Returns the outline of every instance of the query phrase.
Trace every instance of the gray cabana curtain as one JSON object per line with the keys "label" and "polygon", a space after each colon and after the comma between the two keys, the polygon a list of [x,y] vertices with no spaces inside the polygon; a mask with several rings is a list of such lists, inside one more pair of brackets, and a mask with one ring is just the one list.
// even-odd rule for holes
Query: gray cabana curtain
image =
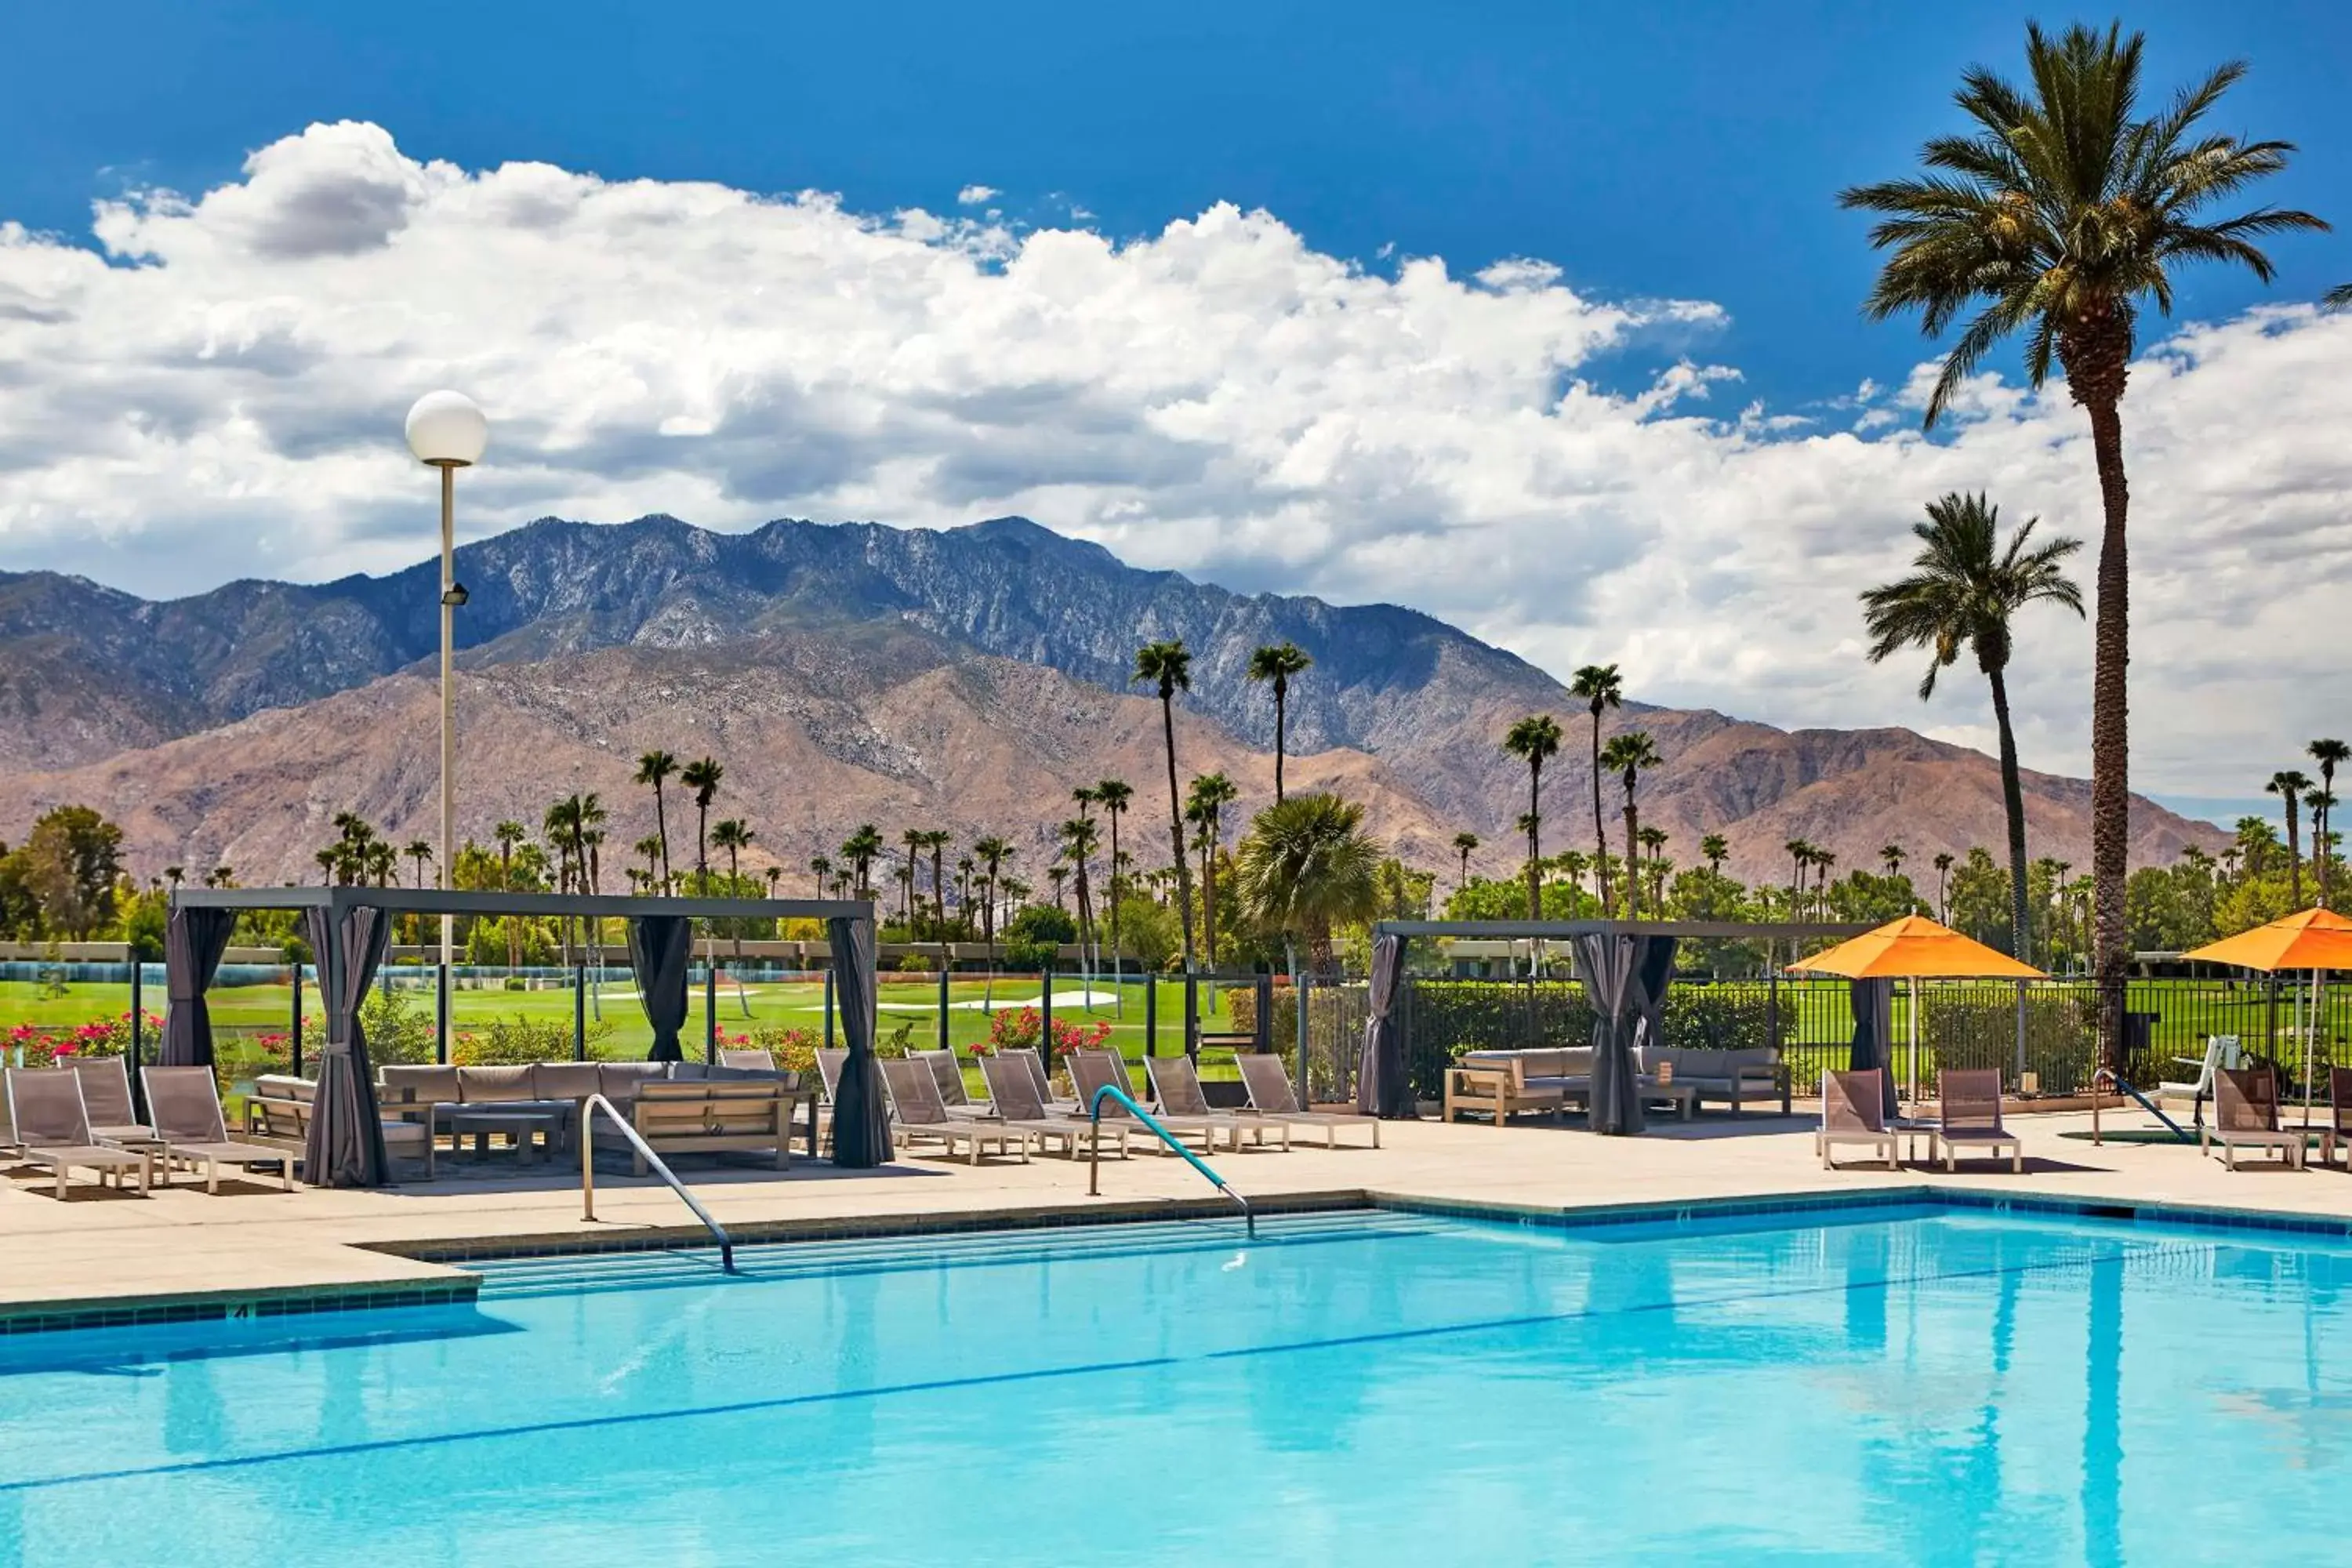
{"label": "gray cabana curtain", "polygon": [[236,911],[225,909],[174,908],[168,918],[165,941],[167,1008],[158,1061],[165,1066],[211,1066],[214,1061],[214,1044],[205,991],[217,972],[236,925]]}
{"label": "gray cabana curtain", "polygon": [[1885,1113],[1891,1122],[1897,1113],[1896,1093],[1891,1066],[1892,1033],[1892,1000],[1895,983],[1889,978],[1851,980],[1850,999],[1854,1023],[1849,1062],[1850,1071],[1880,1070]]}
{"label": "gray cabana curtain", "polygon": [[876,1030],[876,934],[870,920],[841,917],[827,921],[835,973],[836,1000],[847,1057],[842,1068],[832,1127],[832,1159],[837,1167],[868,1168],[887,1163],[892,1152],[887,1108],[874,1047]]}
{"label": "gray cabana curtain", "polygon": [[1634,939],[1641,944],[1636,973],[1641,985],[1636,1046],[1646,1050],[1663,1047],[1663,1006],[1673,975],[1679,941],[1675,938],[1650,936]]}
{"label": "gray cabana curtain", "polygon": [[1405,953],[1403,941],[1396,935],[1385,932],[1374,941],[1368,987],[1369,1014],[1359,1064],[1356,1100],[1358,1113],[1390,1119],[1415,1119],[1418,1113],[1404,1058],[1402,1029],[1395,1016],[1402,979]]}
{"label": "gray cabana curtain", "polygon": [[351,909],[338,925],[329,909],[306,910],[306,929],[317,961],[327,1016],[327,1039],[319,1059],[312,1113],[304,1155],[306,1178],[317,1186],[376,1187],[386,1184],[388,1164],[372,1068],[357,1013],[387,949],[392,920],[384,911],[362,906]]}
{"label": "gray cabana curtain", "polygon": [[689,1010],[688,976],[692,945],[692,922],[687,916],[635,917],[626,921],[627,945],[632,970],[645,1012],[654,1034],[648,1060],[672,1062],[684,1060],[679,1034]]}
{"label": "gray cabana curtain", "polygon": [[1637,996],[1639,951],[1637,938],[1595,932],[1573,938],[1577,963],[1594,1017],[1589,1121],[1593,1131],[1614,1135],[1637,1133],[1644,1130],[1643,1113],[1636,1089],[1633,1048],[1635,1022],[1639,1015]]}

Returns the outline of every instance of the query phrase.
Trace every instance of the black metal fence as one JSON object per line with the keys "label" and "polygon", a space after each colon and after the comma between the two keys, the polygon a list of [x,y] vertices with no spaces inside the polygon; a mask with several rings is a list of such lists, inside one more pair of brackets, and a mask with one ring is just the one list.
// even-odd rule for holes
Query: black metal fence
{"label": "black metal fence", "polygon": [[[1997,1069],[2011,1094],[2068,1095],[2086,1090],[2096,1065],[2099,988],[2094,982],[1918,982],[1915,1051],[1912,989],[1898,983],[1894,1007],[1894,1066],[1899,1079],[1930,1089],[1939,1068]],[[2352,1065],[2352,984],[2323,988],[2318,1005],[2303,976],[2278,980],[2158,979],[2126,983],[2124,1076],[2136,1086],[2193,1079],[2210,1036],[2235,1036],[2249,1053],[2277,1065],[2284,1083],[2301,1095],[2306,1059],[2316,1095],[2325,1099],[2329,1068]],[[1678,980],[1667,994],[1661,1030],[1668,1046],[1726,1048],[1773,1046],[1789,1064],[1796,1093],[1816,1093],[1822,1070],[1845,1067],[1854,1028],[1848,985],[1843,980]],[[1401,1003],[1414,1089],[1425,1100],[1442,1096],[1444,1068],[1469,1049],[1589,1044],[1593,1020],[1580,981],[1415,977],[1408,981]]]}

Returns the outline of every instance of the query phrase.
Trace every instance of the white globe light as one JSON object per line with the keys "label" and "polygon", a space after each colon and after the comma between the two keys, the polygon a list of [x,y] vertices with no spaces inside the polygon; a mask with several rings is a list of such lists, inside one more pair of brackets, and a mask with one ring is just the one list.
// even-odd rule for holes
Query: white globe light
{"label": "white globe light", "polygon": [[488,425],[481,409],[469,398],[456,391],[443,390],[427,393],[412,406],[405,420],[406,438],[415,455],[424,463],[469,465],[478,461],[487,445]]}

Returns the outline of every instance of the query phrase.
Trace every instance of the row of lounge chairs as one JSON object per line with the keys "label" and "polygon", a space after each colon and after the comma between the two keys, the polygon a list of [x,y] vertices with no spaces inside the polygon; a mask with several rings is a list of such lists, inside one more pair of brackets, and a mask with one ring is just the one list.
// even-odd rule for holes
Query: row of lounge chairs
{"label": "row of lounge chairs", "polygon": [[167,1182],[175,1167],[204,1173],[207,1194],[217,1194],[220,1172],[275,1165],[289,1191],[295,1189],[295,1154],[288,1149],[234,1140],[229,1135],[212,1068],[202,1067],[143,1067],[140,1075],[149,1105],[146,1121],[137,1119],[123,1063],[118,1058],[94,1058],[68,1067],[5,1069],[5,1093],[9,1112],[8,1151],[24,1162],[53,1172],[58,1199],[67,1197],[70,1171],[81,1169],[121,1191],[136,1172],[138,1192],[152,1190],[159,1165]]}
{"label": "row of lounge chairs", "polygon": [[[984,1103],[971,1100],[961,1064],[950,1051],[920,1051],[880,1063],[898,1145],[940,1142],[950,1160],[961,1152],[975,1164],[988,1150],[1026,1161],[1034,1150],[1126,1158],[1135,1135],[1157,1141],[1117,1097],[1104,1098],[1098,1121],[1090,1112],[1104,1089],[1112,1088],[1140,1105],[1122,1056],[1108,1050],[1076,1050],[1066,1056],[1076,1100],[1056,1100],[1037,1055],[1016,1049],[979,1058],[988,1098]],[[1237,1057],[1249,1102],[1246,1110],[1221,1110],[1209,1105],[1192,1060],[1188,1057],[1147,1058],[1154,1121],[1180,1143],[1213,1152],[1221,1142],[1237,1152],[1244,1144],[1289,1150],[1294,1129],[1322,1129],[1328,1148],[1343,1128],[1365,1128],[1377,1148],[1381,1131],[1376,1118],[1303,1110],[1279,1059],[1245,1053]],[[820,1067],[831,1092],[845,1053],[820,1053]]]}
{"label": "row of lounge chairs", "polygon": [[1834,1168],[1834,1151],[1843,1145],[1868,1148],[1892,1170],[1900,1165],[1900,1142],[1906,1137],[1926,1137],[1931,1162],[1939,1159],[1954,1173],[1962,1155],[1999,1158],[2007,1153],[2015,1173],[2022,1173],[2022,1142],[2003,1125],[1999,1071],[1979,1069],[1947,1069],[1938,1073],[1939,1117],[1933,1122],[1890,1124],[1885,1111],[1886,1093],[1884,1069],[1826,1072],[1822,1076],[1822,1120],[1814,1142],[1824,1168]]}

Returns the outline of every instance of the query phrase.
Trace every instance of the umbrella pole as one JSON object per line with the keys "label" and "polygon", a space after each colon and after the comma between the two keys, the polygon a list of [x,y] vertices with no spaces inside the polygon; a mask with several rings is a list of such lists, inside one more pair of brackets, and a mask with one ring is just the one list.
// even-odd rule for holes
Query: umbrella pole
{"label": "umbrella pole", "polygon": [[2312,1069],[2313,1037],[2316,1030],[2319,1009],[2319,971],[2314,969],[2310,973],[2309,986],[2310,1010],[2308,1020],[2304,1033],[2303,1079],[2305,1121],[2309,1123],[2313,1100]]}
{"label": "umbrella pole", "polygon": [[1918,976],[1909,976],[1908,1033],[1909,1037],[1908,1062],[1909,1097],[1913,1114],[1916,1115],[1919,1100],[1919,1022],[1920,996]]}

